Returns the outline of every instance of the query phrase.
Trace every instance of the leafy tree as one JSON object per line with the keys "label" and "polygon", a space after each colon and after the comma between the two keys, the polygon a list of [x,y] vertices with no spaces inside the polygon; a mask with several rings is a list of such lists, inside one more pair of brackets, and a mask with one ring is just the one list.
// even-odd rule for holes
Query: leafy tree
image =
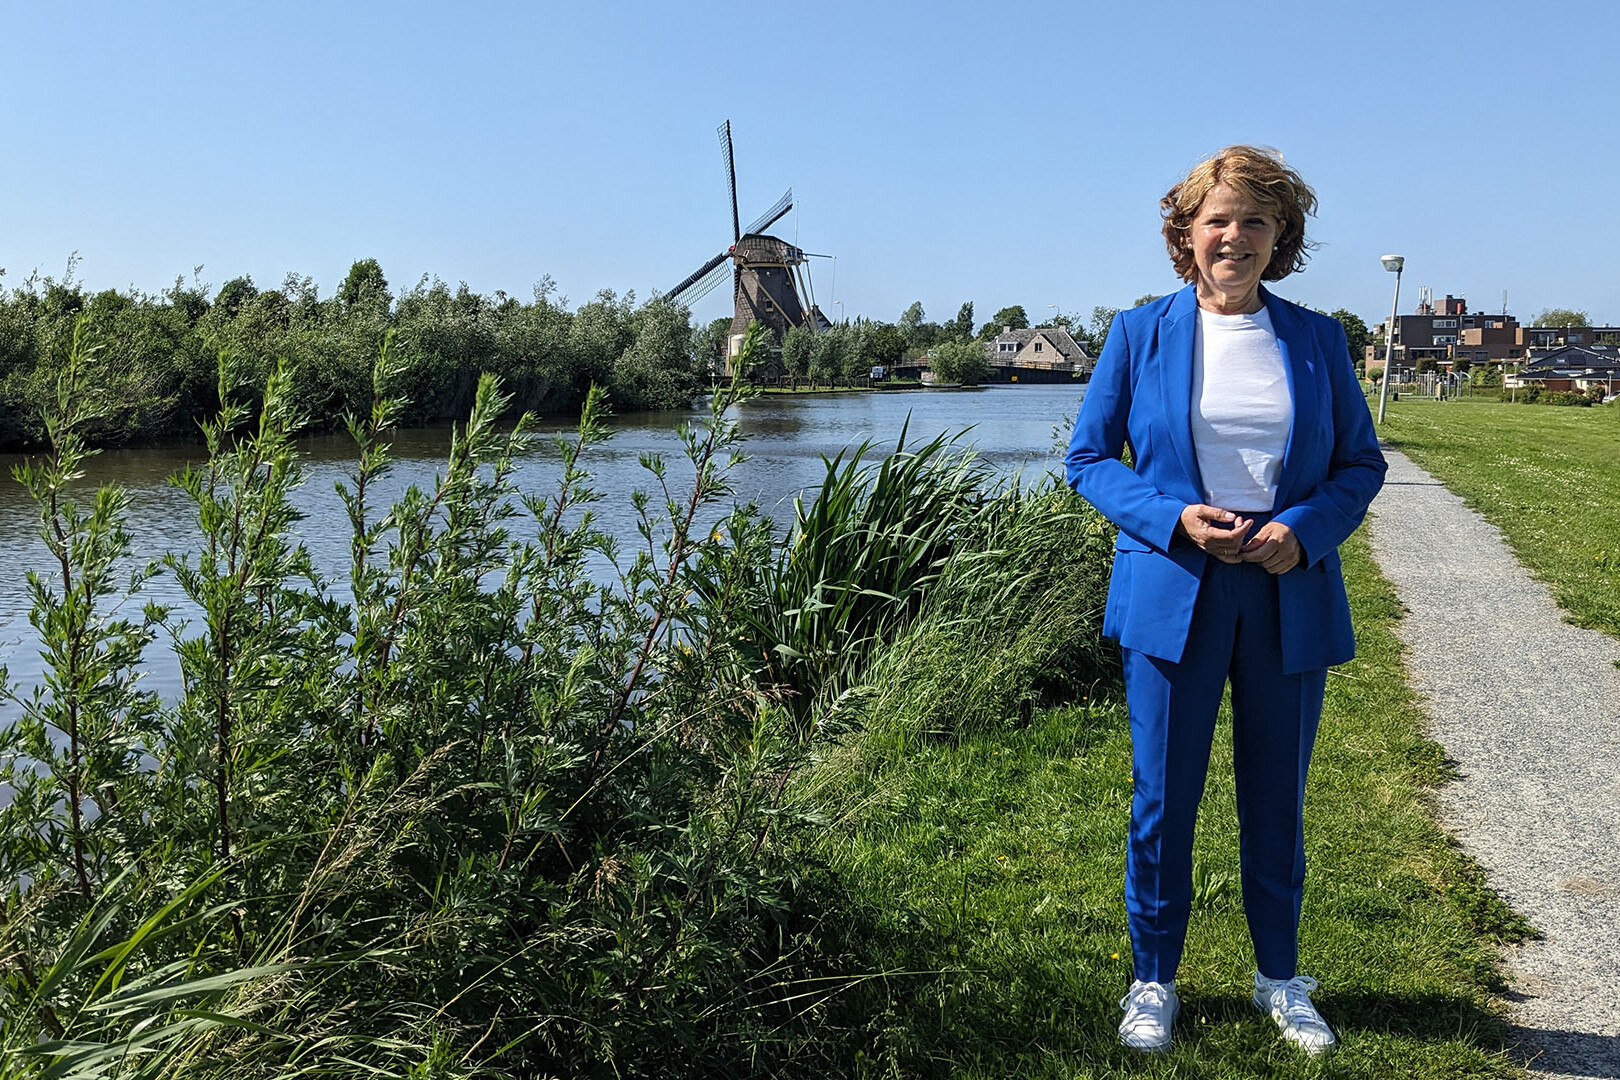
{"label": "leafy tree", "polygon": [[1039,329],[1050,328],[1061,328],[1067,330],[1071,329],[1073,322],[1072,317],[1060,311],[1056,311],[1052,316],[1040,323],[1036,324],[1035,328]]}
{"label": "leafy tree", "polygon": [[848,328],[839,324],[816,335],[811,355],[810,374],[813,379],[827,381],[846,372],[850,342]]}
{"label": "leafy tree", "polygon": [[1030,325],[1025,308],[1021,305],[1014,305],[997,310],[992,321],[997,328],[1008,327],[1015,329],[1027,329]]}
{"label": "leafy tree", "polygon": [[1372,342],[1372,336],[1364,321],[1357,315],[1342,308],[1331,312],[1332,317],[1338,320],[1344,328],[1350,355],[1354,363],[1361,365],[1364,361],[1366,347]]}
{"label": "leafy tree", "polygon": [[846,377],[865,376],[871,367],[869,352],[870,330],[865,320],[859,319],[843,328],[847,341],[840,357],[842,365],[840,373]]}
{"label": "leafy tree", "polygon": [[973,336],[974,320],[974,305],[972,301],[967,301],[962,304],[954,320],[941,326],[942,332],[952,337],[962,340],[968,340]]}
{"label": "leafy tree", "polygon": [[991,366],[983,344],[971,341],[946,341],[935,345],[929,352],[929,364],[937,379],[942,382],[975,385],[985,380],[991,372]]}
{"label": "leafy tree", "polygon": [[815,336],[807,326],[799,325],[788,329],[783,338],[781,357],[785,369],[789,375],[796,379],[802,379],[809,373],[814,346]]}
{"label": "leafy tree", "polygon": [[1118,309],[1105,306],[1093,306],[1089,325],[1089,351],[1093,357],[1100,355],[1115,317],[1118,313]]}
{"label": "leafy tree", "polygon": [[377,260],[368,258],[353,262],[339,293],[339,297],[345,309],[365,308],[373,312],[385,312],[392,302],[387,281]]}
{"label": "leafy tree", "polygon": [[1586,327],[1591,325],[1587,311],[1561,308],[1548,308],[1542,310],[1532,322],[1532,327],[1543,328]]}
{"label": "leafy tree", "polygon": [[722,316],[713,320],[701,331],[696,335],[694,350],[699,362],[700,366],[716,372],[723,370],[729,343],[729,333],[733,319],[729,316]]}
{"label": "leafy tree", "polygon": [[1141,295],[1133,301],[1131,307],[1135,308],[1154,301],[1161,298],[1162,294],[1152,294],[1151,293]]}
{"label": "leafy tree", "polygon": [[926,318],[925,311],[920,301],[914,301],[900,316],[898,326],[909,347],[921,347],[918,338],[920,329]]}
{"label": "leafy tree", "polygon": [[629,321],[632,340],[613,367],[612,386],[622,409],[672,409],[690,404],[708,374],[707,365],[697,360],[692,348],[692,336],[687,309],[661,297],[633,312]]}
{"label": "leafy tree", "polygon": [[225,317],[234,319],[243,307],[259,294],[249,275],[228,280],[220,289],[214,301],[214,306],[220,309]]}
{"label": "leafy tree", "polygon": [[869,356],[872,363],[892,368],[903,359],[906,349],[906,341],[900,329],[892,324],[876,323],[871,326],[868,342]]}

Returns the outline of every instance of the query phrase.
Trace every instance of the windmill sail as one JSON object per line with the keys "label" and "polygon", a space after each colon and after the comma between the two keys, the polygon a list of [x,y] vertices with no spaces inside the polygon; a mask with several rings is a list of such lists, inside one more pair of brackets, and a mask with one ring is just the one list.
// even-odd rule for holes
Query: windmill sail
{"label": "windmill sail", "polygon": [[761,232],[787,213],[793,207],[793,196],[791,187],[773,206],[758,218],[745,230],[745,234],[753,234]]}
{"label": "windmill sail", "polygon": [[[680,300],[684,298],[684,302],[691,303],[712,289],[724,276],[717,273],[731,256],[731,251],[727,250],[719,253],[685,278],[667,294],[667,299]],[[714,281],[707,281],[712,277]],[[697,288],[701,285],[701,291]]]}
{"label": "windmill sail", "polygon": [[729,118],[718,130],[726,168],[734,232],[734,244],[741,236],[739,221],[735,166],[730,124]]}

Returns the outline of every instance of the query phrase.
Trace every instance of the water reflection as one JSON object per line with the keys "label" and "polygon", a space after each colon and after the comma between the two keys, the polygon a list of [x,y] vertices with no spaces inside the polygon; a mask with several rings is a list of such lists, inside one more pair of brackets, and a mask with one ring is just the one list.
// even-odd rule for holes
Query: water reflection
{"label": "water reflection", "polygon": [[[1080,387],[996,387],[971,391],[894,392],[760,397],[736,409],[748,459],[733,475],[738,502],[753,502],[781,522],[790,518],[793,496],[823,480],[825,458],[868,440],[877,454],[892,449],[904,428],[911,443],[972,427],[966,437],[1003,474],[1022,468],[1027,474],[1057,467],[1052,428],[1076,410]],[[203,457],[200,446],[125,449],[98,455],[87,462],[83,496],[96,485],[115,482],[129,492],[131,528],[139,561],[196,549],[195,508],[168,479]],[[583,462],[606,497],[594,507],[601,528],[631,545],[637,538],[630,492],[655,486],[639,460],[645,452],[664,455],[672,490],[688,485],[692,474],[674,430],[679,421],[697,421],[700,412],[632,414],[613,420],[614,438],[588,453]],[[42,674],[27,611],[26,572],[49,572],[49,556],[38,536],[38,515],[20,484],[0,481],[0,663],[9,666],[12,681],[30,687]],[[339,582],[346,580],[350,527],[334,486],[352,474],[355,451],[346,435],[321,435],[299,441],[306,479],[292,498],[304,517],[297,530],[322,575]],[[400,432],[393,437],[394,468],[375,488],[375,506],[382,507],[414,483],[427,489],[442,470],[450,432],[444,428]],[[515,470],[514,480],[524,493],[548,494],[561,471],[553,436],[569,434],[573,425],[559,421],[541,423]],[[150,685],[169,697],[178,689],[178,672],[167,642],[160,639],[151,658]],[[163,575],[149,585],[143,598],[187,612],[173,576]],[[0,454],[5,476],[21,458]]]}

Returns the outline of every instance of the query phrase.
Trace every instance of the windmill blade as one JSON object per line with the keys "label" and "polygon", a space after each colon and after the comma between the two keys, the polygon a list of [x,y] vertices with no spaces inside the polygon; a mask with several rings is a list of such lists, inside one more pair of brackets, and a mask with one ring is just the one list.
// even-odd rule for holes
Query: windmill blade
{"label": "windmill blade", "polygon": [[[710,273],[690,287],[679,301],[689,308],[706,296],[727,279],[726,268],[721,265],[715,267]],[[733,275],[738,272],[734,270]]]}
{"label": "windmill blade", "polygon": [[[701,267],[692,273],[666,295],[667,300],[689,303],[693,302],[712,289],[719,279],[724,276],[716,273],[730,257],[731,252],[727,250],[721,252],[709,260]],[[712,277],[717,280],[712,282],[707,279]]]}
{"label": "windmill blade", "polygon": [[727,174],[734,233],[734,243],[741,238],[739,224],[738,203],[736,189],[736,176],[730,123],[728,118],[717,131],[721,143]]}
{"label": "windmill blade", "polygon": [[791,187],[784,194],[775,204],[748,227],[744,234],[752,234],[761,232],[787,213],[793,207],[793,197]]}

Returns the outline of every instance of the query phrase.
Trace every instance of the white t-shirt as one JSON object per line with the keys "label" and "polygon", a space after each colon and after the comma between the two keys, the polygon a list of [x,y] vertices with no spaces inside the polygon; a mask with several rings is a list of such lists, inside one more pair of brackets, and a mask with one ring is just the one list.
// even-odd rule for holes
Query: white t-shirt
{"label": "white t-shirt", "polygon": [[1273,508],[1277,490],[1277,476],[1294,414],[1284,363],[1268,312],[1264,308],[1252,314],[1222,315],[1199,309],[1194,352],[1191,428],[1206,504],[1233,511],[1270,512]]}

